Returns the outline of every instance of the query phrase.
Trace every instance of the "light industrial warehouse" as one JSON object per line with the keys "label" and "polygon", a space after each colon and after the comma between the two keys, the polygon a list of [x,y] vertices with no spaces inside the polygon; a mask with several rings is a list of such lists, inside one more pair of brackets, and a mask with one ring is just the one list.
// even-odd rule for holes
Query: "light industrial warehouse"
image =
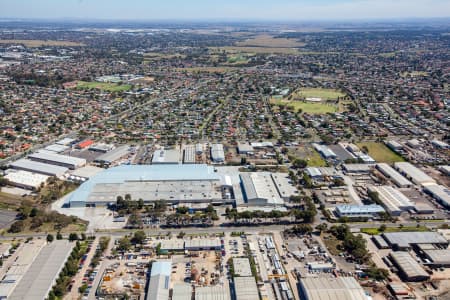
{"label": "light industrial warehouse", "polygon": [[147,294],[145,300],[152,300],[169,299],[170,283],[170,278],[172,269],[172,265],[171,261],[159,261],[153,263],[151,268],[150,281],[149,281]]}
{"label": "light industrial warehouse", "polygon": [[34,161],[36,161],[50,164],[65,167],[71,169],[76,169],[85,165],[86,165],[86,160],[81,158],[57,154],[56,153],[44,150],[41,150],[37,152],[29,155],[28,158]]}
{"label": "light industrial warehouse", "polygon": [[400,215],[404,211],[406,211],[414,209],[415,205],[408,197],[403,194],[398,190],[390,186],[370,186],[369,191],[378,193],[379,198],[386,210],[392,215],[396,216]]}
{"label": "light industrial warehouse", "polygon": [[[234,190],[234,186],[230,184],[230,175],[220,174],[211,166],[203,164],[159,164],[157,165],[123,165],[100,171],[85,182],[70,196],[68,205],[71,207],[104,206],[115,203],[118,195],[124,197],[127,193],[135,200],[141,199],[148,203],[163,200],[173,204],[184,203],[210,203],[217,204],[234,203],[235,199],[242,198],[240,187]],[[256,173],[244,173],[239,176],[237,171],[235,175],[237,181],[241,183],[247,201],[246,205],[283,205],[285,200],[297,192],[286,177],[286,174],[260,172]]]}
{"label": "light industrial warehouse", "polygon": [[300,281],[300,292],[302,299],[311,300],[369,300],[363,289],[353,277],[346,277],[328,278],[322,277],[320,278],[302,278]]}
{"label": "light industrial warehouse", "polygon": [[435,180],[413,165],[407,162],[398,162],[394,164],[395,169],[396,169],[403,175],[414,183],[421,186],[424,186],[436,184]]}
{"label": "light industrial warehouse", "polygon": [[60,177],[65,174],[68,170],[68,168],[59,166],[52,165],[40,162],[33,161],[28,159],[20,159],[10,164],[10,167],[14,169],[27,171],[31,172],[38,173],[50,176]]}
{"label": "light industrial warehouse", "polygon": [[394,169],[392,167],[385,163],[380,163],[376,165],[376,168],[384,175],[394,182],[398,187],[402,188],[411,187],[412,183],[404,177]]}

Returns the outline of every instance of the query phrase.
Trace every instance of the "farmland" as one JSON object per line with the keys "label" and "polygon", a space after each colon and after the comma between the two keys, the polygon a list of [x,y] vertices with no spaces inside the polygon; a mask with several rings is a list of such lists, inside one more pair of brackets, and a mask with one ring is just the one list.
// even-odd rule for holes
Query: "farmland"
{"label": "farmland", "polygon": [[75,47],[80,46],[84,46],[84,44],[82,43],[68,41],[46,40],[15,40],[10,39],[12,40],[0,40],[0,44],[21,44],[27,47],[32,48],[48,46]]}
{"label": "farmland", "polygon": [[246,40],[241,42],[237,42],[235,46],[242,47],[255,47],[278,48],[294,48],[301,47],[305,46],[305,43],[299,42],[294,39],[282,38],[276,38],[270,35],[262,34]]}

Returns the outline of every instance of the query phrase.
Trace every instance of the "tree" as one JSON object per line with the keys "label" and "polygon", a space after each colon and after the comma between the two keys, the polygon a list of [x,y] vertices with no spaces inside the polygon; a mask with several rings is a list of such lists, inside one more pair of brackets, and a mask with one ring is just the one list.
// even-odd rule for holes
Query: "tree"
{"label": "tree", "polygon": [[51,243],[52,241],[53,243],[54,237],[52,234],[48,234],[46,240],[47,238],[47,242]]}
{"label": "tree", "polygon": [[386,230],[387,226],[384,224],[380,225],[380,227],[378,229],[378,231],[383,232]]}
{"label": "tree", "polygon": [[18,233],[24,230],[25,225],[23,221],[21,220],[17,220],[19,221],[14,222],[10,227],[8,231],[8,232],[13,233]]}
{"label": "tree", "polygon": [[307,164],[307,161],[302,159],[295,159],[292,164],[294,168],[301,169],[306,168]]}
{"label": "tree", "polygon": [[138,201],[138,209],[142,209],[144,206],[144,202],[142,198],[141,197]]}
{"label": "tree", "polygon": [[77,241],[79,238],[77,233],[70,233],[69,236],[69,241]]}
{"label": "tree", "polygon": [[62,234],[59,232],[57,232],[56,237],[57,240],[62,240],[63,238]]}
{"label": "tree", "polygon": [[120,239],[118,243],[117,250],[122,251],[128,251],[131,247],[131,243],[129,238],[128,237],[124,237]]}
{"label": "tree", "polygon": [[133,238],[131,240],[132,243],[135,244],[140,244],[142,245],[145,241],[146,237],[147,237],[144,231],[140,230],[135,232]]}
{"label": "tree", "polygon": [[321,233],[327,230],[328,226],[326,223],[322,223],[318,225],[314,228],[320,233]]}

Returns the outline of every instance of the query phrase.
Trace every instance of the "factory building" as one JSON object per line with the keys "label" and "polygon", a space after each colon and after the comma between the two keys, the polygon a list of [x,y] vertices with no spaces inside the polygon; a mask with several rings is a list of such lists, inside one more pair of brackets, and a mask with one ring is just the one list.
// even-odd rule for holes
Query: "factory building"
{"label": "factory building", "polygon": [[398,152],[402,150],[403,149],[403,145],[394,140],[391,140],[386,143],[386,144],[389,148],[395,152]]}
{"label": "factory building", "polygon": [[158,261],[152,263],[149,283],[147,292],[145,300],[168,300],[169,298],[170,284],[171,278],[172,265],[171,261]]}
{"label": "factory building", "polygon": [[379,163],[376,165],[376,169],[380,171],[382,174],[388,178],[398,186],[398,187],[403,188],[407,188],[412,186],[413,184],[394,169],[392,167],[385,163]]}
{"label": "factory building", "polygon": [[63,176],[67,171],[68,173],[68,168],[34,161],[27,159],[21,159],[11,163],[9,166],[14,169],[28,171],[34,173],[44,174],[45,175],[59,177]]}
{"label": "factory building", "polygon": [[407,162],[398,162],[394,164],[395,169],[396,169],[403,175],[414,183],[421,186],[424,186],[436,184],[436,181],[419,169],[411,164]]}
{"label": "factory building", "polygon": [[67,146],[74,144],[76,141],[76,139],[68,138],[64,138],[60,140],[55,143],[55,144]]}
{"label": "factory building", "polygon": [[400,251],[398,252],[391,252],[389,255],[390,259],[395,266],[398,270],[400,276],[403,280],[411,282],[428,280],[430,277],[429,275],[422,267],[408,252],[404,251]]}
{"label": "factory building", "polygon": [[222,144],[212,144],[211,149],[211,158],[213,162],[217,163],[221,163],[225,162],[225,156],[224,149]]}
{"label": "factory building", "polygon": [[247,277],[234,277],[233,281],[234,283],[234,288],[236,300],[258,300],[260,299],[258,290],[256,282],[254,277],[249,276]]}
{"label": "factory building", "polygon": [[7,179],[9,184],[22,188],[30,190],[38,190],[41,186],[45,185],[49,177],[49,176],[41,174],[33,173],[26,171],[19,170],[19,171],[10,172],[3,178]]}
{"label": "factory building", "polygon": [[221,243],[219,238],[207,238],[203,239],[192,239],[186,240],[184,244],[185,250],[192,251],[201,251],[206,250],[217,251],[221,249]]}
{"label": "factory building", "polygon": [[196,162],[196,150],[195,145],[187,145],[184,147],[183,154],[183,163],[186,164],[195,164]]}
{"label": "factory building", "polygon": [[382,206],[374,204],[370,205],[340,205],[336,206],[336,210],[335,210],[338,217],[345,217],[352,218],[359,217],[374,218],[378,217],[379,214],[385,212],[385,211]]}
{"label": "factory building", "polygon": [[195,300],[231,300],[231,295],[230,297],[229,289],[226,289],[221,286],[215,285],[217,286],[200,286],[195,288]]}
{"label": "factory building", "polygon": [[44,148],[45,150],[57,153],[61,153],[71,148],[68,146],[56,144],[52,144],[52,145],[47,146]]}
{"label": "factory building", "polygon": [[450,209],[450,189],[446,188],[445,186],[439,185],[430,185],[424,187],[424,192],[430,195],[438,202],[447,209]]}
{"label": "factory building", "polygon": [[411,200],[398,190],[390,186],[372,186],[367,189],[372,192],[376,192],[379,198],[387,212],[394,216],[398,216],[404,211],[406,211],[414,209],[415,205]]}
{"label": "factory building", "polygon": [[71,207],[93,206],[104,206],[115,203],[118,196],[123,196],[130,193],[132,199],[142,199],[147,203],[151,203],[155,201],[162,200],[172,204],[185,203],[216,203],[221,204],[232,201],[232,199],[223,199],[221,185],[221,177],[214,171],[213,167],[203,164],[181,165],[123,165],[116,167],[110,168],[97,174],[81,185],[69,198],[69,203]]}
{"label": "factory building", "polygon": [[156,165],[157,164],[180,164],[180,154],[179,150],[173,149],[165,150],[167,149],[163,149],[161,150],[156,150],[153,155],[152,162],[152,164]]}
{"label": "factory building", "polygon": [[36,257],[11,294],[7,299],[15,300],[32,299],[46,299],[53,286],[58,278],[60,273],[64,267],[66,261],[70,255],[72,249],[75,244],[66,240],[58,240],[44,246]]}
{"label": "factory building", "polygon": [[192,300],[192,296],[193,290],[191,285],[190,284],[180,283],[175,283],[172,290],[172,296],[171,300]]}
{"label": "factory building", "polygon": [[316,151],[317,151],[326,159],[333,159],[337,157],[337,156],[331,149],[324,145],[316,144],[318,143],[314,143],[312,144]]}
{"label": "factory building", "polygon": [[438,167],[439,171],[443,173],[445,175],[450,176],[450,165],[443,165]]}
{"label": "factory building", "polygon": [[323,299],[332,300],[369,300],[363,289],[353,277],[339,277],[335,278],[327,277],[319,277],[317,278],[301,278],[299,286],[300,299],[311,300],[325,300]]}
{"label": "factory building", "polygon": [[101,155],[94,160],[94,162],[107,165],[111,165],[111,164],[128,155],[129,153],[129,146],[127,145],[123,145]]}
{"label": "factory building", "polygon": [[101,143],[97,143],[89,147],[89,150],[104,153],[106,153],[114,149],[114,145],[110,144]]}
{"label": "factory building", "polygon": [[60,166],[73,170],[82,167],[86,164],[86,160],[82,158],[73,157],[64,155],[57,154],[53,152],[42,150],[37,152],[29,155],[28,158],[31,160],[44,163],[49,164]]}
{"label": "factory building", "polygon": [[342,166],[346,173],[357,174],[367,174],[371,172],[374,167],[374,165],[372,164],[367,164],[343,164],[343,166]]}
{"label": "factory building", "polygon": [[248,258],[239,258],[235,257],[234,259],[233,257],[233,266],[234,274],[238,276],[247,277],[253,276],[252,275],[252,273],[250,263]]}
{"label": "factory building", "polygon": [[280,195],[270,173],[264,172],[255,172],[253,173],[244,173],[240,174],[241,183],[245,201],[250,205],[284,205],[284,200]]}
{"label": "factory building", "polygon": [[254,147],[247,143],[238,143],[237,147],[238,151],[238,153],[242,155],[243,154],[252,154],[254,151]]}
{"label": "factory building", "polygon": [[203,144],[199,143],[198,142],[195,146],[195,150],[197,155],[199,155],[203,154]]}
{"label": "factory building", "polygon": [[436,232],[394,232],[390,233],[383,233],[382,236],[393,250],[410,250],[413,246],[423,244],[432,244],[444,248],[448,247],[449,243],[443,236]]}

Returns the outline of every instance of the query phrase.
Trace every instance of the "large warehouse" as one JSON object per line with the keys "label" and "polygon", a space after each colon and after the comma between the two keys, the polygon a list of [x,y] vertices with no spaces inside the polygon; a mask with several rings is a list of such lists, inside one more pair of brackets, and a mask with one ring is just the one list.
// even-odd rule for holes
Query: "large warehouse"
{"label": "large warehouse", "polygon": [[436,245],[442,247],[448,247],[449,243],[443,236],[436,232],[393,232],[391,233],[383,233],[382,236],[386,240],[390,247],[396,250],[404,250],[411,249],[413,245],[426,244],[431,244]]}
{"label": "large warehouse", "polygon": [[27,159],[20,159],[10,164],[10,167],[14,169],[22,170],[31,172],[38,173],[50,176],[60,177],[65,174],[68,170],[68,168],[59,166],[52,165],[44,163],[34,161]]}
{"label": "large warehouse", "polygon": [[300,283],[300,298],[307,300],[367,300],[368,298],[363,289],[353,277],[338,277],[336,278],[320,277],[318,278],[301,278]]}
{"label": "large warehouse", "polygon": [[38,190],[41,186],[45,185],[49,177],[49,176],[41,174],[33,173],[26,171],[18,170],[20,171],[9,172],[4,178],[8,180],[9,184],[22,188],[32,190]]}
{"label": "large warehouse", "polygon": [[29,155],[28,158],[34,161],[36,161],[50,164],[65,167],[71,169],[76,169],[85,165],[86,165],[86,159],[69,156],[57,154],[56,153],[44,150],[41,150],[37,152]]}
{"label": "large warehouse", "polygon": [[215,172],[213,167],[204,164],[190,165],[183,165],[123,165],[105,170],[98,173],[80,186],[69,198],[69,207],[99,206],[104,206],[116,202],[117,196],[124,196],[129,193],[133,200],[143,199],[147,203],[162,200],[172,203],[190,203],[194,202],[211,203],[224,203],[221,188],[221,177]]}
{"label": "large warehouse", "polygon": [[435,180],[433,179],[422,171],[410,163],[408,162],[398,162],[394,164],[395,169],[396,169],[403,175],[414,183],[418,185],[425,186],[429,185],[436,184]]}
{"label": "large warehouse", "polygon": [[443,206],[448,209],[450,209],[450,189],[446,188],[445,186],[439,185],[429,185],[431,186],[426,186],[424,189],[425,192],[429,194],[438,202]]}
{"label": "large warehouse", "polygon": [[222,144],[213,144],[211,147],[211,158],[213,162],[217,163],[221,163],[225,162],[225,156],[224,149]]}
{"label": "large warehouse", "polygon": [[430,277],[428,274],[412,256],[408,252],[404,251],[397,252],[390,252],[390,258],[393,263],[397,268],[401,277],[407,281],[423,281],[429,279]]}
{"label": "large warehouse", "polygon": [[250,205],[283,205],[284,203],[283,197],[279,193],[277,187],[275,184],[271,173],[263,172],[256,172],[252,173],[244,173],[240,174],[242,188],[246,202]]}
{"label": "large warehouse", "polygon": [[406,211],[414,209],[415,205],[409,198],[398,190],[390,186],[369,186],[369,191],[378,193],[379,198],[386,210],[388,212],[392,215],[396,216],[401,215],[402,211]]}
{"label": "large warehouse", "polygon": [[382,174],[394,182],[398,187],[402,188],[411,187],[412,183],[404,177],[394,169],[392,167],[385,163],[377,163],[376,167]]}
{"label": "large warehouse", "polygon": [[172,264],[171,261],[160,261],[156,262],[153,262],[151,269],[150,280],[148,285],[148,289],[147,294],[145,300],[168,300],[169,298],[170,284],[170,280],[172,268]]}

